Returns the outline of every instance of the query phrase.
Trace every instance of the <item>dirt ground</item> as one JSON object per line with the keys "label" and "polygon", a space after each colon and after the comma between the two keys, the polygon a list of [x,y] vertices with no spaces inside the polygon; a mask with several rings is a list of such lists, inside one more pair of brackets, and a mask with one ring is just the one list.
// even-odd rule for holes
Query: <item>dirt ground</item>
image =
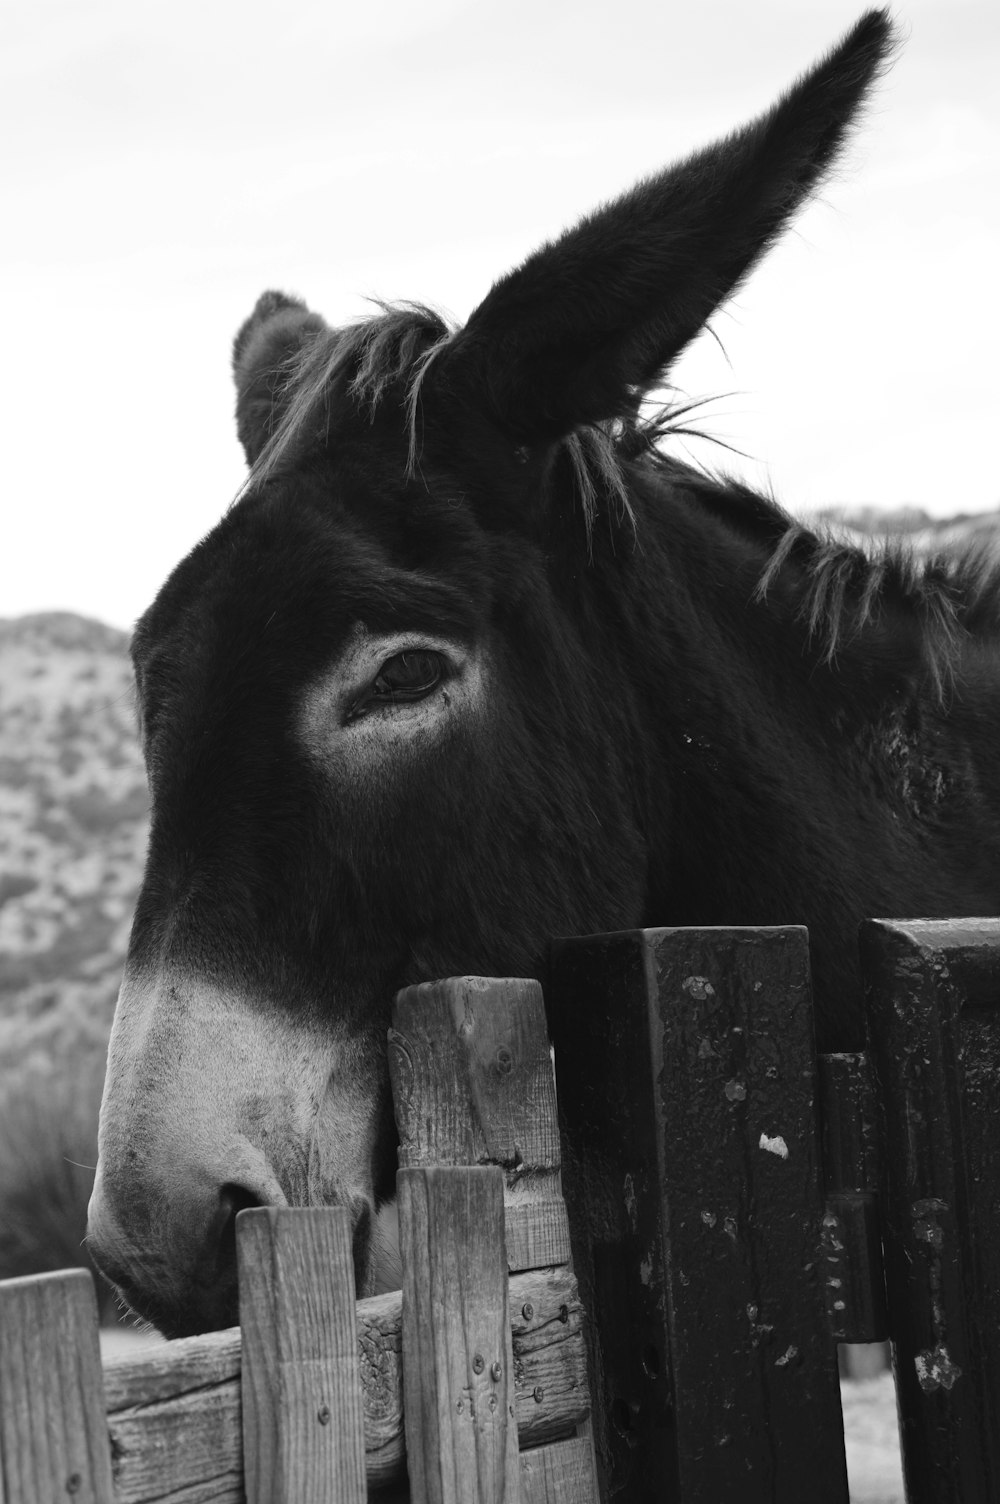
{"label": "dirt ground", "polygon": [[891,1372],[885,1371],[872,1378],[843,1382],[841,1387],[851,1504],[904,1504],[894,1386]]}

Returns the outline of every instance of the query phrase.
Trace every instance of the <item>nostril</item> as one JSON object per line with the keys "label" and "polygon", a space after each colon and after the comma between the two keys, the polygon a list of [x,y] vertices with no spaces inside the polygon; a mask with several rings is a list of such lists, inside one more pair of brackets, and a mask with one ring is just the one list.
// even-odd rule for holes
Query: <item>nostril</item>
{"label": "nostril", "polygon": [[216,1278],[221,1279],[234,1274],[236,1263],[236,1217],[240,1211],[263,1205],[258,1197],[244,1187],[233,1184],[224,1184],[220,1191],[218,1207],[209,1233],[210,1245],[216,1247]]}

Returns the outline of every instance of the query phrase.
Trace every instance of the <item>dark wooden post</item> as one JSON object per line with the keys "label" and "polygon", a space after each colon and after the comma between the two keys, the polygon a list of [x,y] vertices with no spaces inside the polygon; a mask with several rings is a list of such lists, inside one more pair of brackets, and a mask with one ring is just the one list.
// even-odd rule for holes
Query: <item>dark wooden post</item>
{"label": "dark wooden post", "polygon": [[996,1125],[1000,1090],[1000,920],[872,922],[862,927],[861,949],[868,993],[869,1026],[881,1121],[882,1207],[887,1292],[908,1499],[914,1504],[993,1504],[1000,1495],[1000,1151]]}
{"label": "dark wooden post", "polygon": [[848,1496],[835,1345],[828,1330],[821,1258],[824,1200],[820,1174],[812,1016],[806,933],[800,929],[658,929],[555,943],[546,1002],[556,1055],[565,1180],[578,1278],[592,1320],[597,1440],[609,1499],[641,1503],[716,1504],[720,1501],[845,1504]]}
{"label": "dark wooden post", "polygon": [[826,1196],[823,1245],[830,1333],[839,1343],[882,1343],[888,1336],[878,1199],[879,1171],[875,1094],[870,1061],[866,1053],[819,1055],[818,1060],[823,1132],[823,1162]]}

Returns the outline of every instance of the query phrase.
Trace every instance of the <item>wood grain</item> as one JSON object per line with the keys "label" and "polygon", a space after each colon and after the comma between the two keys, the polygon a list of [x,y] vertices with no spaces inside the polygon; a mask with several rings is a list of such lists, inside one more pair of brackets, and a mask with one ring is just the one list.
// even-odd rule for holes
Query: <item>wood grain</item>
{"label": "wood grain", "polygon": [[[399,1164],[403,1168],[437,1165],[494,1164],[503,1168],[505,1238],[509,1273],[571,1263],[569,1223],[562,1191],[561,1148],[552,1057],[542,990],[536,980],[457,977],[408,988],[396,995],[389,1039],[389,1064],[400,1143]],[[577,1493],[575,1504],[598,1499],[595,1467],[591,1468],[591,1489]],[[583,1423],[581,1436],[592,1451],[590,1419]]]}
{"label": "wood grain", "polygon": [[4,1504],[41,1504],[65,1499],[73,1504],[112,1504],[111,1458],[106,1427],[96,1303],[92,1278],[86,1270],[78,1269],[0,1283],[0,1501]]}
{"label": "wood grain", "polygon": [[503,1237],[503,1177],[498,1167],[447,1167],[401,1170],[396,1178],[403,1276],[403,1383],[407,1463],[413,1504],[519,1504],[520,1485],[507,1274]]}
{"label": "wood grain", "polygon": [[437,1165],[498,1165],[504,1170],[509,1272],[569,1261],[570,1243],[560,1178],[560,1147],[553,1071],[541,990],[536,980],[460,977],[404,988],[396,997],[389,1039],[389,1061],[400,1146],[399,1169]]}
{"label": "wood grain", "polygon": [[[111,1359],[104,1370],[112,1447],[115,1504],[243,1504],[240,1390],[241,1340],[238,1328],[218,1333],[163,1344]],[[516,1413],[521,1446],[533,1447],[564,1435],[587,1416],[589,1407],[582,1311],[574,1277],[565,1268],[513,1276],[509,1288]],[[401,1291],[357,1302],[356,1329],[364,1414],[367,1483],[376,1492],[406,1479],[402,1414]]]}
{"label": "wood grain", "polygon": [[351,1218],[344,1209],[259,1207],[239,1213],[236,1226],[243,1350],[242,1389],[245,1484],[248,1504],[363,1504],[367,1496],[361,1383],[357,1350]]}
{"label": "wood grain", "polygon": [[521,1453],[521,1504],[579,1504],[586,1500],[597,1500],[593,1444],[589,1437],[579,1436]]}

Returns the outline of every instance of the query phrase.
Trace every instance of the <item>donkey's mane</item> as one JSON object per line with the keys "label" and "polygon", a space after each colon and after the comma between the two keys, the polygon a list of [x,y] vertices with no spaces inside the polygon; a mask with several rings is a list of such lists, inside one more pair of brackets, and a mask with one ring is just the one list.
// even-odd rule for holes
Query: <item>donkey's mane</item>
{"label": "donkey's mane", "polygon": [[993,636],[1000,628],[1000,557],[981,541],[920,553],[905,536],[852,540],[827,527],[812,530],[791,519],[761,576],[757,594],[764,599],[772,582],[791,568],[799,575],[799,613],[812,636],[821,640],[826,660],[833,661],[841,644],[864,628],[887,602],[911,611],[922,628],[930,675],[939,689],[950,674],[963,641],[970,636]]}
{"label": "donkey's mane", "polygon": [[[634,464],[650,466],[673,476],[704,508],[761,549],[765,560],[755,596],[762,601],[780,584],[795,602],[796,613],[828,663],[890,603],[912,614],[921,631],[928,673],[939,690],[947,682],[963,639],[971,635],[991,635],[1000,631],[1000,554],[982,541],[920,554],[904,536],[860,541],[830,527],[808,528],[782,509],[777,502],[726,476],[717,479],[670,456],[661,446],[672,437],[693,431],[686,422],[694,403],[664,405],[650,417],[581,425],[561,442],[573,471],[589,546],[602,503],[636,526],[626,473]],[[340,329],[324,328],[308,338],[277,375],[285,400],[282,418],[249,473],[242,493],[263,483],[299,451],[303,435],[326,431],[332,386],[343,383],[361,408],[372,414],[391,391],[401,392],[409,432],[408,477],[417,473],[421,446],[421,389],[429,368],[459,331],[434,310],[417,303],[377,304],[381,312]]]}
{"label": "donkey's mane", "polygon": [[[732,479],[716,479],[685,466],[682,483],[699,505],[724,521],[731,530],[756,543],[766,560],[754,594],[762,603],[779,588],[828,664],[888,608],[910,615],[920,634],[927,673],[939,695],[950,680],[963,643],[971,637],[990,638],[1000,633],[1000,549],[983,539],[931,549],[920,549],[904,534],[867,538],[837,525],[807,526],[786,512],[777,502]],[[654,459],[660,465],[672,463],[660,452]]]}

